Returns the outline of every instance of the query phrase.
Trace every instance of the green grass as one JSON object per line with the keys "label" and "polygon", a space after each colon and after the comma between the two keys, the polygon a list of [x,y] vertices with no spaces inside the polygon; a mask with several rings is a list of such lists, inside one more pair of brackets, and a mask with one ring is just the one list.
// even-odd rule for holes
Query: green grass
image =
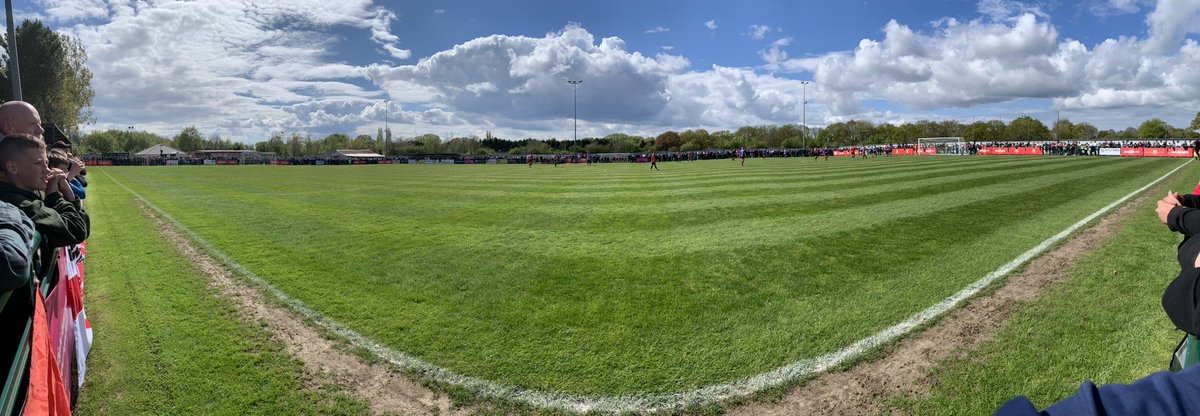
{"label": "green grass", "polygon": [[228,302],[219,299],[219,295],[157,231],[153,223],[135,206],[132,195],[117,187],[104,174],[93,174],[88,203],[92,224],[86,267],[87,311],[96,333],[77,413],[100,415],[178,414],[232,415],[249,414],[366,414],[370,409],[332,387],[304,388],[304,366],[284,351],[281,344],[269,338],[266,330],[243,320]]}
{"label": "green grass", "polygon": [[[953,293],[1092,212],[1178,166],[1180,160],[1096,158],[895,158],[865,160],[751,159],[743,169],[727,161],[663,164],[663,172],[648,173],[645,165],[551,166],[408,166],[101,168],[96,176],[110,174],[163,209],[256,274],[333,319],[387,345],[464,374],[523,387],[587,395],[620,395],[681,391],[755,375],[798,360],[834,351],[902,320]],[[104,183],[93,192],[121,192]]]}
{"label": "green grass", "polygon": [[[912,414],[989,414],[1016,395],[1026,395],[1042,409],[1076,392],[1086,378],[1099,384],[1127,383],[1167,367],[1174,348],[1182,335],[1170,322],[1161,308],[1160,297],[1167,284],[1177,275],[1176,245],[1182,238],[1161,224],[1154,213],[1155,201],[1162,196],[1156,193],[1150,197],[1120,231],[1068,271],[1067,278],[1035,300],[1019,307],[995,338],[967,356],[949,359],[930,371],[934,375],[930,394],[919,398],[899,397],[893,401],[894,408]],[[1186,193],[1191,191],[1200,172],[1200,165],[1192,164],[1169,181],[1166,188]]]}

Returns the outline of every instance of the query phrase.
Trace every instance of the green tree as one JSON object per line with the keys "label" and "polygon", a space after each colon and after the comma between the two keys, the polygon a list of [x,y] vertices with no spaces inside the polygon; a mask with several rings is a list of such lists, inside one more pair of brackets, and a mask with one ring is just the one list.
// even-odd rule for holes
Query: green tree
{"label": "green tree", "polygon": [[369,134],[360,134],[355,137],[349,144],[350,148],[355,149],[365,149],[375,151],[379,150],[375,148],[375,142]]}
{"label": "green tree", "polygon": [[1073,134],[1076,140],[1096,140],[1099,136],[1099,130],[1093,125],[1086,122],[1073,125]]}
{"label": "green tree", "polygon": [[862,120],[850,120],[845,123],[846,130],[848,134],[848,140],[847,144],[856,146],[859,145],[866,144],[868,140],[867,139],[874,133],[875,127],[870,121]]}
{"label": "green tree", "polygon": [[681,147],[686,146],[691,150],[698,150],[712,147],[712,138],[708,131],[701,128],[702,129],[686,130],[680,133],[680,138],[683,144]]}
{"label": "green tree", "polygon": [[336,151],[336,150],[349,148],[350,143],[350,139],[345,133],[334,133],[327,136],[320,142],[319,151],[315,153],[331,153]]}
{"label": "green tree", "polygon": [[678,150],[682,142],[680,135],[674,131],[666,131],[657,136],[654,142],[654,150],[659,151],[665,151]]}
{"label": "green tree", "polygon": [[1166,138],[1171,127],[1164,122],[1163,120],[1155,118],[1155,119],[1148,120],[1141,124],[1137,131],[1137,137],[1143,139],[1151,139]]}
{"label": "green tree", "polygon": [[1014,141],[1039,141],[1048,139],[1050,136],[1050,130],[1040,121],[1028,116],[1022,116],[1013,120],[1006,128],[1006,139]]}
{"label": "green tree", "polygon": [[1190,125],[1189,129],[1195,132],[1196,131],[1200,131],[1200,112],[1198,112],[1195,117],[1192,121]]}
{"label": "green tree", "polygon": [[179,134],[174,137],[173,142],[173,147],[184,152],[189,152],[197,150],[203,150],[204,147],[203,142],[204,141],[203,137],[199,131],[195,126],[188,126],[182,130]]}
{"label": "green tree", "polygon": [[1005,140],[1005,136],[1006,126],[1001,120],[992,120],[990,121],[980,121],[972,123],[964,128],[963,138],[967,141],[972,142],[992,142]]}
{"label": "green tree", "polygon": [[829,146],[843,146],[847,145],[849,141],[850,133],[845,123],[834,123],[827,126],[818,133],[817,138],[822,144]]}
{"label": "green tree", "polygon": [[1053,138],[1057,140],[1073,141],[1079,139],[1076,134],[1075,124],[1068,119],[1062,119],[1055,122],[1053,129],[1051,130]]}
{"label": "green tree", "polygon": [[[87,55],[81,43],[73,37],[53,31],[38,20],[26,20],[15,30],[22,90],[22,99],[38,109],[43,121],[57,124],[61,129],[69,134],[78,133],[80,125],[93,123],[92,103],[95,94],[91,86],[92,74],[86,66]],[[14,98],[8,66],[10,58],[6,55],[0,61],[3,67],[0,71],[0,96],[5,102]],[[7,48],[11,41],[6,35],[0,43],[0,47]]]}

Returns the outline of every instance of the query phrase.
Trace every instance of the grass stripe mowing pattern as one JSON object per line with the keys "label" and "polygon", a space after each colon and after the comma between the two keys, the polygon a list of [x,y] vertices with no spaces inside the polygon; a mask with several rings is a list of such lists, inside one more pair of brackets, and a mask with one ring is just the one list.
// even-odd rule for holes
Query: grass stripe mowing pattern
{"label": "grass stripe mowing pattern", "polygon": [[[1066,272],[1068,278],[1035,300],[1019,307],[993,340],[983,345],[969,357],[949,359],[930,371],[932,391],[922,398],[898,397],[892,403],[894,408],[913,414],[988,414],[1016,395],[1027,395],[1038,406],[1044,408],[1076,392],[1084,379],[1091,379],[1098,384],[1129,383],[1153,372],[1165,370],[1174,348],[1182,335],[1168,320],[1160,304],[1161,293],[1179,271],[1175,256],[1180,234],[1170,232],[1154,215],[1155,202],[1161,195],[1153,194],[1127,224],[1102,245]],[[1171,181],[1166,189],[1186,192],[1191,190],[1200,174],[1200,165],[1192,163]]]}
{"label": "grass stripe mowing pattern", "polygon": [[[589,395],[625,395],[682,391],[742,378],[844,347],[933,304],[1090,213],[1169,170],[1178,162],[1149,159],[969,158],[943,159],[896,158],[855,161],[758,160],[745,170],[721,161],[666,164],[667,171],[649,175],[640,164],[584,167],[449,166],[106,169],[252,271],[331,318],[388,345],[459,372],[520,387]],[[725,219],[740,210],[722,207],[723,199],[810,196],[832,202],[762,209],[763,217]],[[887,193],[892,175],[909,175],[904,192]],[[627,212],[598,225],[587,220],[611,209]],[[718,189],[681,198],[671,192],[708,185]],[[468,190],[480,183],[513,191],[502,193]],[[547,206],[566,212],[546,221]],[[938,168],[942,175],[920,173]]]}
{"label": "grass stripe mowing pattern", "polygon": [[87,299],[89,316],[95,327],[95,344],[89,356],[87,378],[79,403],[77,414],[118,415],[160,414],[369,414],[367,406],[329,387],[314,389],[303,386],[303,367],[261,328],[241,321],[238,314],[227,302],[214,298],[216,294],[156,230],[154,224],[140,212],[130,194],[113,184],[104,174],[92,174],[88,203],[92,224],[87,265]]}

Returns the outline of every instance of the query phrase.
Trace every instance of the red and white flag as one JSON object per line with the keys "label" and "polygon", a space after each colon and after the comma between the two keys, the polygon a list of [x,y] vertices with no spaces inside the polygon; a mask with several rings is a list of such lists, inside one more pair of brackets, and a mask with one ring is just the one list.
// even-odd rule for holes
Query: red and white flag
{"label": "red and white flag", "polygon": [[59,257],[60,284],[66,282],[73,314],[75,358],[78,386],[82,387],[86,370],[86,359],[91,347],[93,338],[92,328],[87,318],[83,300],[83,263],[85,250],[83,244],[72,247],[64,247],[60,249]]}
{"label": "red and white flag", "polygon": [[40,291],[35,290],[36,296],[32,330],[32,344],[29,374],[29,382],[24,410],[24,415],[30,416],[57,415],[70,415],[70,401],[62,379],[51,343],[50,325],[46,315],[43,297]]}

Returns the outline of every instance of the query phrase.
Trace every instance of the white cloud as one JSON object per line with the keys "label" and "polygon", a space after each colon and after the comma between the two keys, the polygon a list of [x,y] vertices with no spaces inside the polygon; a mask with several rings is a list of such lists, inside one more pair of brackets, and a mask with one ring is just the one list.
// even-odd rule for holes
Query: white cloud
{"label": "white cloud", "polygon": [[1097,1],[1093,0],[1088,8],[1091,13],[1098,16],[1107,16],[1136,13],[1140,11],[1143,4],[1147,3],[1148,0],[1103,0]]}
{"label": "white cloud", "polygon": [[616,37],[604,38],[597,44],[593,35],[580,27],[572,25],[541,38],[497,35],[474,39],[423,59],[418,64],[393,67],[373,64],[367,71],[369,78],[380,87],[389,88],[395,83],[415,84],[435,91],[435,101],[460,113],[475,114],[489,120],[513,121],[570,118],[572,95],[567,79],[579,79],[585,81],[578,88],[581,120],[609,122],[634,122],[650,120],[657,116],[667,100],[664,94],[669,76],[687,68],[687,59],[666,54],[650,57],[626,50],[624,41]]}
{"label": "white cloud", "polygon": [[666,45],[661,47],[663,50],[670,51],[674,49],[674,46]]}
{"label": "white cloud", "polygon": [[[933,32],[920,33],[893,20],[885,25],[882,39],[863,39],[855,50],[800,58],[788,58],[787,45],[778,41],[759,53],[765,71],[811,72],[816,89],[809,96],[824,104],[833,118],[872,114],[861,104],[867,100],[878,100],[919,110],[972,107],[1031,99],[1051,99],[1055,108],[1079,112],[1125,108],[1132,109],[1158,108],[1160,113],[1152,117],[1163,117],[1200,108],[1200,46],[1187,36],[1200,32],[1200,5],[1193,1],[1163,0],[1146,16],[1148,38],[1125,37],[1105,40],[1091,49],[1076,40],[1063,37],[1044,15],[1018,3],[1006,1],[980,1],[979,10],[987,17],[963,23],[950,17],[933,22]],[[1137,7],[1135,2],[1119,2],[1113,7]]]}
{"label": "white cloud", "polygon": [[784,51],[776,46],[760,53],[768,70],[811,71],[818,91],[834,114],[852,114],[863,112],[862,100],[884,100],[920,109],[971,106],[984,103],[1002,102],[1020,98],[1053,98],[1078,91],[1083,85],[1083,69],[1088,61],[1088,52],[1084,46],[1072,40],[1058,42],[1058,31],[1047,22],[1038,20],[1034,14],[1025,14],[1003,22],[973,21],[963,24],[953,20],[944,21],[940,31],[930,34],[920,34],[894,20],[885,25],[883,40],[863,39],[852,53],[833,53],[813,58],[789,59]]}
{"label": "white cloud", "polygon": [[1158,54],[1166,53],[1177,46],[1187,35],[1200,32],[1200,2],[1193,0],[1160,0],[1155,10],[1146,17],[1149,34],[1146,44],[1148,52]]}
{"label": "white cloud", "polygon": [[445,9],[436,9],[432,12],[436,15],[441,15],[446,13],[448,11]]}
{"label": "white cloud", "polygon": [[715,30],[719,27],[718,26],[715,21],[716,20],[709,20],[704,23],[705,27],[711,30]]}
{"label": "white cloud", "polygon": [[[713,66],[710,71],[686,73],[671,77],[668,87],[669,100],[656,124],[676,128],[687,128],[702,127],[719,129],[734,128],[746,125],[792,123],[800,119],[801,81],[760,74],[750,69]],[[810,111],[815,109],[810,105]]]}
{"label": "white cloud", "polygon": [[643,33],[649,34],[658,33],[669,32],[671,28],[667,28],[660,26],[656,26],[655,28],[647,30]]}
{"label": "white cloud", "polygon": [[74,20],[108,18],[108,8],[104,0],[35,0],[43,9],[48,20],[56,22],[62,22]]}
{"label": "white cloud", "polygon": [[749,33],[748,31],[747,35],[756,40],[762,40],[765,36],[766,33],[770,30],[769,26],[754,24],[750,26]]}
{"label": "white cloud", "polygon": [[977,4],[977,9],[980,14],[991,17],[993,20],[1002,21],[1011,21],[1023,15],[1033,15],[1042,18],[1046,18],[1049,16],[1041,11],[1039,7],[1026,4],[1016,0],[980,0]]}
{"label": "white cloud", "polygon": [[[217,132],[234,133],[248,129],[275,131],[280,129],[311,127],[311,121],[329,117],[293,117],[288,108],[292,103],[381,99],[384,92],[366,89],[365,68],[330,61],[330,51],[340,42],[370,40],[379,45],[381,55],[404,60],[412,53],[397,46],[401,40],[389,30],[396,15],[365,0],[332,3],[318,0],[290,1],[285,4],[244,0],[210,0],[202,2],[166,1],[153,4],[114,2],[104,7],[105,14],[75,12],[71,9],[49,7],[59,3],[83,6],[90,3],[46,1],[47,13],[65,21],[102,18],[103,24],[67,26],[66,31],[78,37],[87,49],[96,92],[95,109],[98,119],[115,124],[129,124],[135,118],[156,120],[139,126],[192,124],[212,127]],[[360,31],[362,39],[345,39],[328,34],[336,28]]]}

